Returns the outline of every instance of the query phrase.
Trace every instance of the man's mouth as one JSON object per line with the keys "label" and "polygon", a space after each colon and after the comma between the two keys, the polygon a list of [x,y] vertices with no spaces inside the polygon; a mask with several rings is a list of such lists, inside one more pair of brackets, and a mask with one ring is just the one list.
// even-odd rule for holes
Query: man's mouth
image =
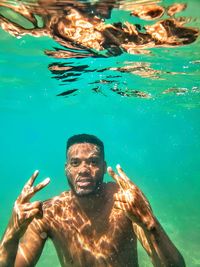
{"label": "man's mouth", "polygon": [[93,186],[93,180],[92,179],[87,177],[88,178],[84,177],[79,179],[78,180],[76,183],[78,186],[79,187],[84,187]]}

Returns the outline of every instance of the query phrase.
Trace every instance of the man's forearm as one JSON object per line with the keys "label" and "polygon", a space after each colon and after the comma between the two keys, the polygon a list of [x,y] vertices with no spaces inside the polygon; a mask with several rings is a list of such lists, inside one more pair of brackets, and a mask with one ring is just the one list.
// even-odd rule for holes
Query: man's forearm
{"label": "man's forearm", "polygon": [[9,225],[1,241],[0,246],[0,267],[9,267],[14,266],[15,261],[18,249],[19,241],[19,236],[13,229],[10,225]]}
{"label": "man's forearm", "polygon": [[152,229],[143,229],[145,233],[145,235],[148,241],[149,245],[151,249],[151,256],[154,266],[159,267],[185,267],[185,263],[183,257],[171,241],[167,235],[162,227],[157,220],[156,218],[155,220],[155,224],[150,228]]}

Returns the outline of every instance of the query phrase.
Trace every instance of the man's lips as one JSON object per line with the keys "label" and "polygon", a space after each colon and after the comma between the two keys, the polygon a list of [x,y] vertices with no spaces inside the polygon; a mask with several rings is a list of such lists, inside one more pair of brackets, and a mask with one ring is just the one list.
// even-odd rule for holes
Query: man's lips
{"label": "man's lips", "polygon": [[76,184],[80,187],[86,187],[94,185],[93,184],[93,180],[92,179],[87,177],[88,178],[82,178],[77,180]]}

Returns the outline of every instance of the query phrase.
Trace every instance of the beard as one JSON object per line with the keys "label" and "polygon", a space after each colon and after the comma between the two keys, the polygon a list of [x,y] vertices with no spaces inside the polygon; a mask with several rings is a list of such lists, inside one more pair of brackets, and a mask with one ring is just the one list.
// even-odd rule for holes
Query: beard
{"label": "beard", "polygon": [[[102,177],[96,181],[96,182],[93,186],[92,188],[86,188],[78,189],[75,185],[69,178],[68,176],[67,179],[67,180],[70,187],[74,194],[78,197],[87,197],[96,195],[99,191],[103,182],[103,177]],[[76,184],[76,181],[75,182]]]}

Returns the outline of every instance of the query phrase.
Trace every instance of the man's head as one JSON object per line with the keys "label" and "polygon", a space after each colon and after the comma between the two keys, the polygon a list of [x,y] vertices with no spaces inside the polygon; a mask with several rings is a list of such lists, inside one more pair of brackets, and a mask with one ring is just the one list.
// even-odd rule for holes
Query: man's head
{"label": "man's head", "polygon": [[68,139],[66,152],[67,160],[65,167],[66,175],[70,186],[74,193],[78,196],[86,196],[96,194],[100,187],[103,181],[103,177],[106,171],[106,164],[104,158],[104,146],[102,141],[93,135],[83,134],[75,135]]}

